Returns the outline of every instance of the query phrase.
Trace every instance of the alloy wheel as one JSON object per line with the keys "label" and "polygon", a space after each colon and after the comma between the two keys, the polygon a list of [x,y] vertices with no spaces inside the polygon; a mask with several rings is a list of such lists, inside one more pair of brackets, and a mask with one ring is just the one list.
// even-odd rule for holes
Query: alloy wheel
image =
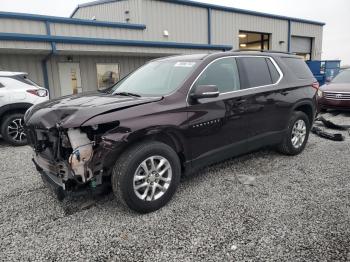
{"label": "alloy wheel", "polygon": [[165,158],[161,156],[150,156],[139,165],[134,174],[133,184],[134,192],[138,198],[144,201],[153,201],[158,199],[162,197],[168,189],[170,185],[172,178],[172,169],[169,161]]}
{"label": "alloy wheel", "polygon": [[291,139],[292,144],[296,149],[300,148],[303,144],[305,140],[307,131],[306,128],[306,124],[304,120],[300,119],[295,122],[295,123],[292,130]]}
{"label": "alloy wheel", "polygon": [[17,119],[13,119],[9,124],[7,128],[9,138],[10,136],[11,138],[11,139],[17,142],[24,142],[22,141],[26,140],[26,136],[23,125],[23,119],[21,118],[15,118]]}

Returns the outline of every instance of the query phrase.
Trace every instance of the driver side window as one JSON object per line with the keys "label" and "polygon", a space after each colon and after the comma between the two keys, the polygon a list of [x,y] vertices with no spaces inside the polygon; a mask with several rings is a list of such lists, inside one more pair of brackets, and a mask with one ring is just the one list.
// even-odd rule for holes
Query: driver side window
{"label": "driver side window", "polygon": [[204,72],[200,76],[195,84],[195,87],[202,85],[216,85],[220,93],[225,93],[240,90],[240,83],[238,71],[236,62],[235,58],[231,57],[222,58],[215,61],[206,68]]}

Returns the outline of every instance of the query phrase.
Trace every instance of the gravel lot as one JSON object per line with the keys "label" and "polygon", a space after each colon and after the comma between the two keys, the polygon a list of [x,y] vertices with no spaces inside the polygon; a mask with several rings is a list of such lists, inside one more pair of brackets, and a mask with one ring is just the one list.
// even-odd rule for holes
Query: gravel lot
{"label": "gravel lot", "polygon": [[[45,186],[36,172],[30,159],[32,153],[29,147],[13,148],[0,141],[0,261],[28,260],[73,261],[79,260],[100,261],[301,261],[350,261],[350,135],[343,131],[346,136],[346,142],[334,142],[311,135],[308,146],[302,155],[294,157],[287,157],[267,149],[225,162],[208,168],[182,182],[173,200],[165,207],[157,212],[145,215],[139,215],[123,208],[116,203],[111,193],[104,196],[96,197],[89,196],[78,198],[70,198],[61,203],[57,201]],[[350,125],[350,114],[343,113],[336,116],[328,113],[325,117],[339,123]],[[240,176],[249,175],[255,178],[254,185],[243,185]],[[96,201],[90,208],[84,208],[84,204]]]}

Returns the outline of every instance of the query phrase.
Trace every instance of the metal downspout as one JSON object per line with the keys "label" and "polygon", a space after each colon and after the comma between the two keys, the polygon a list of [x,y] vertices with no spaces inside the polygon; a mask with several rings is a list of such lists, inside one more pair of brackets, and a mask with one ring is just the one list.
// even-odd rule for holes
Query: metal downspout
{"label": "metal downspout", "polygon": [[[43,75],[44,83],[44,87],[49,90],[50,90],[49,85],[49,80],[47,67],[47,63],[50,58],[54,55],[57,54],[56,45],[56,43],[55,42],[51,42],[51,50],[49,54],[41,61],[42,65]],[[49,21],[45,21],[46,28],[46,32],[49,37],[51,34],[50,26],[50,22]]]}

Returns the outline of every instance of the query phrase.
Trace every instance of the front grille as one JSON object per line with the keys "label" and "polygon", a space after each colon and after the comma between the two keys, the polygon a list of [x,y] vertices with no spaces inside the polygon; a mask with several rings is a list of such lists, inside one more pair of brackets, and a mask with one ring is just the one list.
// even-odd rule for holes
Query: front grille
{"label": "front grille", "polygon": [[350,92],[324,92],[324,96],[326,99],[339,100],[350,100]]}

